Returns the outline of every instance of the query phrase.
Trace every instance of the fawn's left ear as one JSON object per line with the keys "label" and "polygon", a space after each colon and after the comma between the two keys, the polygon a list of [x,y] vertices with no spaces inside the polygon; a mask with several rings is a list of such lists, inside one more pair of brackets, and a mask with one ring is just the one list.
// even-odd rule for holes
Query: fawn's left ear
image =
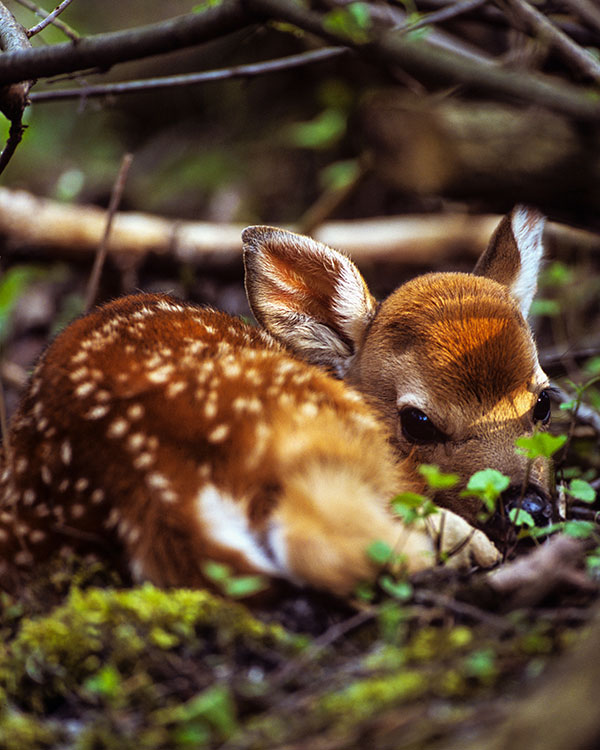
{"label": "fawn's left ear", "polygon": [[473,273],[490,278],[508,287],[511,294],[517,301],[524,317],[528,315],[531,304],[537,288],[537,282],[543,254],[542,238],[545,221],[545,217],[535,209],[518,204],[508,215],[503,218],[491,239],[488,247],[475,266]]}
{"label": "fawn's left ear", "polygon": [[272,227],[256,226],[247,228],[242,233],[247,296],[252,311],[258,322],[274,336],[307,361],[329,368],[341,378],[345,375],[354,355],[360,346],[366,329],[376,311],[376,303],[356,266],[343,254],[307,237]]}

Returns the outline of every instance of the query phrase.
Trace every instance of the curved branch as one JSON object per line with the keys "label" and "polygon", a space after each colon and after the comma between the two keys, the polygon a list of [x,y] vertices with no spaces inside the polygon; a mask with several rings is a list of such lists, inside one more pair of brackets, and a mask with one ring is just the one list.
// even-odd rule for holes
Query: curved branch
{"label": "curved branch", "polygon": [[495,65],[480,65],[446,49],[436,48],[424,39],[417,39],[397,34],[390,30],[384,31],[368,43],[357,43],[345,36],[325,28],[323,15],[303,8],[291,0],[246,0],[246,5],[265,20],[279,19],[313,33],[334,44],[341,44],[352,47],[366,57],[401,67],[412,75],[445,85],[462,84],[497,95],[514,97],[581,120],[600,121],[600,104],[589,90],[557,81],[547,76],[507,70]]}
{"label": "curved branch", "polygon": [[227,0],[220,5],[197,14],[189,14],[163,22],[137,28],[92,36],[80,40],[74,44],[67,42],[50,46],[11,52],[0,57],[0,85],[32,78],[46,77],[93,68],[107,69],[115,64],[181,49],[203,43],[249,25],[253,20],[238,0]]}
{"label": "curved branch", "polygon": [[217,81],[251,77],[302,66],[350,53],[351,49],[344,47],[324,47],[315,50],[266,61],[194,73],[130,81],[85,86],[77,88],[35,92],[30,95],[31,102],[53,101],[68,99],[97,97],[184,86]]}

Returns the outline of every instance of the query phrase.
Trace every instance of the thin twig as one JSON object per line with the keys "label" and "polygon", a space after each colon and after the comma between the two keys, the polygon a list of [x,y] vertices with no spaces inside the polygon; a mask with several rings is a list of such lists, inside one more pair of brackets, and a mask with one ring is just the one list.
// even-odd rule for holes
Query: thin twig
{"label": "thin twig", "polygon": [[543,14],[524,0],[506,0],[521,20],[528,24],[532,31],[548,41],[563,57],[567,62],[573,65],[578,69],[593,78],[596,82],[600,83],[600,65],[590,53],[581,47],[566,34],[558,28]]}
{"label": "thin twig", "polygon": [[160,77],[135,81],[120,82],[53,91],[36,92],[30,95],[31,102],[51,101],[60,99],[87,98],[121,94],[191,85],[208,82],[256,76],[311,64],[349,53],[350,49],[343,47],[326,47],[273,60],[189,74]]}
{"label": "thin twig", "polygon": [[481,622],[502,633],[509,633],[514,632],[514,626],[503,618],[485,611],[473,605],[459,601],[447,595],[423,589],[420,589],[414,592],[414,600],[418,603],[432,605],[440,607],[462,617],[467,617],[478,622]]}
{"label": "thin twig", "polygon": [[413,23],[407,22],[395,28],[397,31],[406,32],[415,31],[423,27],[448,20],[454,18],[478,7],[484,4],[488,0],[463,0],[460,2],[451,3],[445,7],[425,15],[416,22]]}
{"label": "thin twig", "polygon": [[564,4],[580,15],[581,18],[587,23],[594,26],[600,32],[600,10],[597,5],[587,0],[563,0]]}
{"label": "thin twig", "polygon": [[269,682],[271,689],[281,687],[301,671],[327,647],[343,636],[375,618],[378,611],[374,608],[356,613],[349,618],[339,623],[335,623],[313,642],[309,648],[294,661],[286,663],[270,675]]}
{"label": "thin twig", "polygon": [[107,216],[106,225],[103,237],[97,251],[93,267],[88,284],[86,295],[84,311],[88,312],[91,308],[96,298],[103,266],[106,258],[107,253],[108,241],[112,227],[114,217],[122,196],[127,177],[133,158],[133,154],[127,153],[123,157],[119,171],[111,195]]}
{"label": "thin twig", "polygon": [[72,0],[62,0],[62,2],[45,18],[36,25],[27,30],[27,36],[30,38],[43,30],[48,26],[53,23],[56,18],[74,1]]}
{"label": "thin twig", "polygon": [[[82,37],[71,27],[63,21],[56,18],[52,20],[52,25],[73,41],[76,41]],[[15,1],[32,12],[36,15],[44,19],[50,15],[47,11],[29,0],[17,0]]]}
{"label": "thin twig", "polygon": [[558,83],[546,75],[507,70],[495,65],[477,62],[449,50],[432,46],[427,38],[416,40],[409,35],[405,36],[389,30],[379,33],[366,43],[356,42],[341,32],[333,31],[324,24],[325,17],[315,11],[307,10],[292,0],[245,0],[245,6],[253,10],[263,21],[282,20],[315,34],[333,44],[340,44],[354,48],[367,58],[401,68],[412,75],[435,84],[461,84],[485,90],[488,95],[512,96],[579,119],[600,120],[600,103],[588,95],[587,89],[564,83]]}

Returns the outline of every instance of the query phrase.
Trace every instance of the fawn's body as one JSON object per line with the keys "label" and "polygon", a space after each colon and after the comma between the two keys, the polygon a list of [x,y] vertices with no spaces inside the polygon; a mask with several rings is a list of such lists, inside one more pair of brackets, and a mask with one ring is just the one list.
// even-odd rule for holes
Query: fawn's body
{"label": "fawn's body", "polygon": [[[57,337],[40,361],[13,421],[0,475],[0,556],[5,581],[62,546],[121,558],[136,579],[148,579],[160,585],[203,585],[203,564],[211,558],[228,563],[238,572],[256,571],[348,595],[359,580],[372,578],[377,570],[365,552],[370,542],[381,539],[405,554],[409,571],[435,564],[435,544],[450,549],[467,540],[453,562],[491,564],[498,557],[488,538],[450,511],[408,528],[390,514],[387,501],[399,491],[421,489],[414,459],[452,457],[452,444],[503,445],[503,457],[461,458],[466,473],[494,462],[509,466],[516,483],[525,475],[525,464],[512,459],[512,438],[533,430],[544,384],[528,329],[505,283],[464,275],[431,276],[427,300],[437,287],[449,315],[432,316],[413,293],[404,309],[378,310],[358,274],[353,278],[365,295],[357,302],[348,273],[332,292],[328,287],[340,256],[331,250],[324,267],[308,254],[311,278],[305,278],[271,252],[282,243],[306,241],[278,230],[254,229],[245,234],[248,294],[256,316],[287,348],[270,335],[226,315],[155,295],[138,295],[117,300],[76,321]],[[446,504],[475,522],[476,505],[459,506],[458,494],[445,497]],[[543,497],[548,480],[545,466],[536,467],[536,494]],[[326,372],[325,367],[347,375],[367,397]],[[477,307],[477,299],[492,296],[496,306]],[[429,413],[437,408],[434,432],[429,434]],[[328,309],[346,328],[324,318]],[[290,353],[288,347],[316,364],[309,364]],[[434,359],[422,362],[429,346]]]}

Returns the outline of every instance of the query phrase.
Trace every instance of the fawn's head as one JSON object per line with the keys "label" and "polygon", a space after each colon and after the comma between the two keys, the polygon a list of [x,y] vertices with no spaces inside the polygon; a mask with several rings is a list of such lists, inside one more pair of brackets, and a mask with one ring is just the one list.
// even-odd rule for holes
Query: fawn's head
{"label": "fawn's head", "polygon": [[326,368],[361,389],[388,427],[398,454],[411,457],[418,463],[435,463],[443,470],[459,473],[462,481],[456,488],[437,495],[436,500],[475,523],[481,502],[459,496],[471,473],[487,467],[496,468],[512,478],[505,502],[518,501],[541,524],[547,523],[551,510],[548,500],[550,481],[549,462],[538,458],[530,467],[525,458],[515,453],[514,439],[527,435],[550,420],[549,381],[539,366],[536,348],[526,319],[536,288],[542,253],[543,216],[519,205],[500,224],[472,274],[439,273],[420,276],[402,285],[382,303],[376,302],[356,267],[342,254],[308,238],[268,227],[253,227],[244,231],[246,283],[249,302],[258,321],[300,357]]}

